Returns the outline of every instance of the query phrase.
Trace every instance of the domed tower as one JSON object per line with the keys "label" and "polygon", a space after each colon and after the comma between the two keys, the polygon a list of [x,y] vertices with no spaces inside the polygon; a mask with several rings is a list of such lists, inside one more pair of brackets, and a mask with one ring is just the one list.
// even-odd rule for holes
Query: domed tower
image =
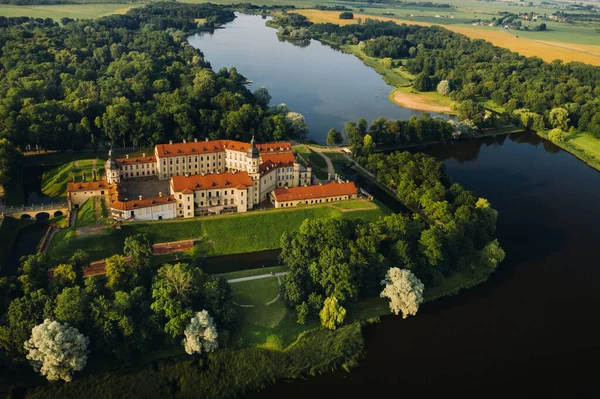
{"label": "domed tower", "polygon": [[257,174],[260,162],[260,157],[259,152],[255,145],[254,134],[251,140],[250,147],[247,152],[246,156],[247,160],[247,172],[250,174]]}
{"label": "domed tower", "polygon": [[108,159],[105,164],[105,169],[108,183],[110,184],[114,183],[119,184],[120,182],[120,176],[118,167],[113,155],[112,143],[109,150]]}

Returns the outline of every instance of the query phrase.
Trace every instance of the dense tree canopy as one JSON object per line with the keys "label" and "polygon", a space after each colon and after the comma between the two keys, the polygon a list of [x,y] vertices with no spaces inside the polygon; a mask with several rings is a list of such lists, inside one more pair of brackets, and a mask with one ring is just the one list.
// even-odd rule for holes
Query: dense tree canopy
{"label": "dense tree canopy", "polygon": [[[234,19],[232,11],[221,6],[206,4],[161,3],[133,9],[127,15],[115,15],[93,20],[70,21],[62,26],[34,21],[28,24],[14,24],[0,29],[0,139],[6,138],[20,148],[30,146],[45,149],[75,149],[112,140],[125,146],[149,146],[172,139],[203,137],[249,140],[253,131],[261,141],[280,139],[293,131],[283,116],[267,107],[269,95],[261,90],[256,97],[244,85],[246,79],[233,68],[213,72],[201,53],[188,43],[186,37],[196,26],[195,18],[213,18],[218,24]],[[5,170],[0,166],[0,179]]]}

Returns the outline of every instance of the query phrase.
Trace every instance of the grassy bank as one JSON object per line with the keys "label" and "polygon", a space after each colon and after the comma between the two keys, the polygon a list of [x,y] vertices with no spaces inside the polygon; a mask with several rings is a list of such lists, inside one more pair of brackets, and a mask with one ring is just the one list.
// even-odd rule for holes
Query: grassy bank
{"label": "grassy bank", "polygon": [[342,367],[346,369],[356,364],[364,349],[364,341],[359,323],[353,323],[334,331],[316,329],[305,332],[291,345],[284,350],[273,350],[258,348],[246,348],[237,350],[223,349],[199,358],[185,357],[184,361],[171,361],[167,360],[155,363],[153,367],[113,371],[79,379],[67,384],[53,384],[38,388],[28,393],[29,398],[80,398],[101,397],[106,398],[129,397],[174,397],[226,398],[258,390],[283,379],[297,378],[308,375],[315,375]]}
{"label": "grassy bank", "polygon": [[85,172],[86,181],[92,181],[94,168],[101,177],[104,173],[104,162],[100,159],[85,159],[83,160],[73,161],[65,163],[43,173],[41,184],[42,193],[48,196],[62,199],[66,199],[66,192],[67,184],[73,181],[73,175],[78,182],[83,180],[83,175]]}
{"label": "grassy bank", "polygon": [[121,252],[125,237],[139,233],[147,233],[156,243],[192,239],[199,240],[203,248],[209,256],[214,256],[261,251],[279,248],[280,238],[284,231],[296,230],[306,218],[315,219],[339,217],[354,219],[374,220],[385,214],[385,210],[377,206],[369,210],[357,210],[343,211],[330,206],[315,205],[295,209],[256,211],[239,214],[198,218],[189,220],[179,220],[124,224],[120,230],[108,226],[102,234],[76,237],[74,228],[62,230],[55,234],[48,253],[54,263],[59,263],[69,258],[76,249],[83,249],[89,254],[92,261],[102,259]]}
{"label": "grassy bank", "polygon": [[381,63],[381,59],[367,56],[357,45],[344,45],[340,48],[345,52],[354,55],[362,60],[366,65],[371,67],[376,70],[376,72],[380,74],[387,84],[397,87],[406,87],[411,85],[411,81],[404,75],[386,67]]}
{"label": "grassy bank", "polygon": [[[590,166],[600,171],[600,140],[588,133],[576,131],[576,132],[570,134],[566,134],[564,141],[560,142],[551,142],[554,144],[575,156]],[[548,139],[547,131],[535,132],[541,137]]]}
{"label": "grassy bank", "polygon": [[77,212],[76,228],[85,227],[94,225],[96,221],[95,212],[95,198],[89,198]]}

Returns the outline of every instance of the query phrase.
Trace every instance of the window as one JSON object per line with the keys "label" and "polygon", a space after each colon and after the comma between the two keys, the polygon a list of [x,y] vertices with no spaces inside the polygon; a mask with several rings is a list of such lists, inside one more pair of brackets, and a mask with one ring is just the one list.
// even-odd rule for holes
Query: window
{"label": "window", "polygon": [[180,193],[179,198],[180,199],[182,199],[182,195]]}
{"label": "window", "polygon": [[190,210],[190,205],[189,206],[188,204],[187,209]]}

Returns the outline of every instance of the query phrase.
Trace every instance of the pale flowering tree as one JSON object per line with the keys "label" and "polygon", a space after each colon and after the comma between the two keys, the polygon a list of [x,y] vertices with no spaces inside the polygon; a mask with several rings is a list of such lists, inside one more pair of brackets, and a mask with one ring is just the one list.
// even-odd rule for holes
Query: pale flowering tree
{"label": "pale flowering tree", "polygon": [[393,267],[388,270],[384,280],[380,283],[385,286],[380,296],[390,299],[390,310],[397,315],[401,312],[404,319],[411,315],[416,315],[420,304],[423,302],[423,296],[424,286],[418,278],[410,271]]}
{"label": "pale flowering tree", "polygon": [[190,323],[184,331],[185,337],[182,342],[184,346],[185,350],[188,354],[200,353],[204,350],[206,352],[212,352],[218,348],[218,333],[213,319],[206,310],[199,312],[192,318]]}
{"label": "pale flowering tree", "polygon": [[69,325],[46,319],[42,324],[35,326],[32,330],[32,334],[30,339],[24,343],[24,347],[28,352],[26,356],[35,370],[44,376],[50,381],[63,380],[68,382],[72,381],[72,377],[74,372],[82,370],[86,366],[88,350],[89,339]]}

